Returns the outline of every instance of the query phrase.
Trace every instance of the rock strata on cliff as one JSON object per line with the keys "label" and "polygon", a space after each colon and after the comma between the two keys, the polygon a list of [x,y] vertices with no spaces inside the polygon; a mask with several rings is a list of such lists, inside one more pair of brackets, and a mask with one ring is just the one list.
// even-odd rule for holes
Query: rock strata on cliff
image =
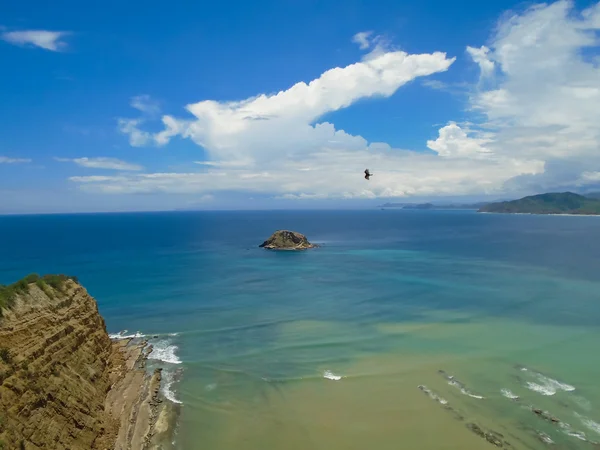
{"label": "rock strata on cliff", "polygon": [[79,283],[64,277],[40,279],[23,284],[11,290],[3,286],[4,301],[0,306],[0,447],[7,449],[143,449],[160,448],[153,442],[154,424],[161,408],[162,400],[159,396],[160,370],[153,375],[145,372],[144,364],[148,349],[146,343],[135,343],[129,340],[112,342],[107,333],[104,320],[100,315],[95,301]]}

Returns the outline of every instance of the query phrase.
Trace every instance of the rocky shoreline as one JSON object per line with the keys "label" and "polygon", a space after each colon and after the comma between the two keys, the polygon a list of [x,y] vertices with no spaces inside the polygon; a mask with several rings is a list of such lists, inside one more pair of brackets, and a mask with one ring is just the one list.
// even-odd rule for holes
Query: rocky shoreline
{"label": "rocky shoreline", "polygon": [[116,377],[117,381],[112,386],[106,397],[105,409],[111,416],[120,420],[119,430],[114,447],[115,450],[137,449],[148,450],[165,450],[173,448],[174,432],[175,425],[178,414],[178,408],[161,394],[162,368],[155,368],[152,373],[147,370],[146,364],[148,356],[152,351],[152,346],[145,340],[137,343],[135,337],[125,339],[113,339],[113,346],[116,358],[120,360],[116,366],[121,370]]}

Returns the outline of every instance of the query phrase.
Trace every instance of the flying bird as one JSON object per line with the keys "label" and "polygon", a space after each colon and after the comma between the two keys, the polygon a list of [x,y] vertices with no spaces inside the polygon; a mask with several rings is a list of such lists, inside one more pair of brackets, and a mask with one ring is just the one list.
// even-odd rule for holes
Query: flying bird
{"label": "flying bird", "polygon": [[372,175],[369,170],[370,169],[366,169],[364,173],[365,173],[365,179],[369,180]]}

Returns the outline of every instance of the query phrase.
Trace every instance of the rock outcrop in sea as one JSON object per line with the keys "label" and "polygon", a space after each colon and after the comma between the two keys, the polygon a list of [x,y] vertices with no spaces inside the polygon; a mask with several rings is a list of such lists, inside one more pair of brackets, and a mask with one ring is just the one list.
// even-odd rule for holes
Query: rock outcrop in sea
{"label": "rock outcrop in sea", "polygon": [[279,230],[274,233],[258,247],[269,249],[286,250],[303,250],[317,247],[317,245],[310,243],[304,235],[297,232],[286,230]]}
{"label": "rock outcrop in sea", "polygon": [[170,448],[162,443],[172,441],[172,436],[165,436],[165,418],[171,416],[174,406],[163,399],[160,391],[161,369],[150,373],[145,368],[146,357],[152,351],[145,341],[127,339],[112,341],[108,336],[104,320],[99,313],[96,302],[76,280],[62,276],[30,277],[10,286],[0,286],[0,448],[13,449],[35,449],[48,448],[64,450],[89,449],[149,449]]}

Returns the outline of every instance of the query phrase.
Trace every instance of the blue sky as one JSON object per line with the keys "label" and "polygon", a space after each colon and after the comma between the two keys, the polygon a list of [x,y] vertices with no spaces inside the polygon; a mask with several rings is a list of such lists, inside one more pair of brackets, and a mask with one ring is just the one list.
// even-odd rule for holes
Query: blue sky
{"label": "blue sky", "polygon": [[[0,3],[0,213],[218,208],[296,208],[372,206],[387,201],[414,201],[511,197],[548,190],[596,190],[600,182],[600,65],[598,54],[600,2],[559,0],[548,4],[468,1],[457,3],[441,1],[402,2],[377,0],[334,2],[178,2],[106,2],[86,6],[77,1]],[[375,174],[370,181],[361,178],[366,166]]]}

